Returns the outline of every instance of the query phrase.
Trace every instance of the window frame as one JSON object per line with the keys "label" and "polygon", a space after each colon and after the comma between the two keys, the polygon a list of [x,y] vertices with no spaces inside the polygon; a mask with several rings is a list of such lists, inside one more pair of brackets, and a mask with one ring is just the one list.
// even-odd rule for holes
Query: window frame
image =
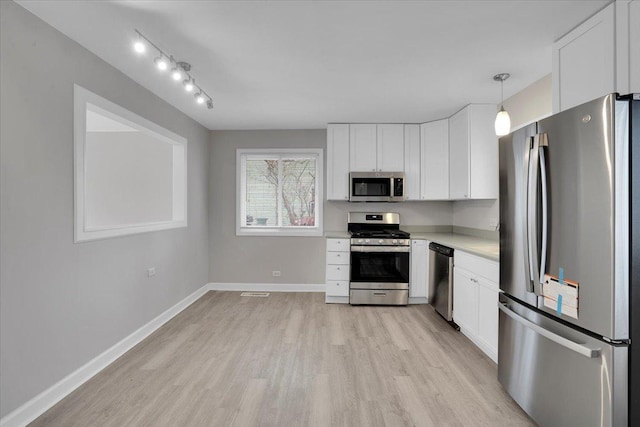
{"label": "window frame", "polygon": [[[74,243],[78,243],[101,239],[131,235],[155,231],[187,227],[188,187],[188,163],[187,159],[188,149],[188,140],[74,83]],[[86,113],[88,109],[118,121],[167,143],[173,145],[173,175],[172,190],[173,218],[168,221],[142,222],[131,224],[121,224],[105,226],[87,226],[85,203],[86,193],[85,177],[86,167],[85,155],[86,149]],[[180,162],[180,171],[176,167],[176,162]]]}
{"label": "window frame", "polygon": [[[236,149],[236,236],[286,236],[290,237],[311,236],[315,237],[323,236],[323,197],[324,175],[323,162],[324,150],[316,148],[302,149]],[[246,226],[246,172],[244,159],[250,156],[262,157],[307,158],[315,158],[316,164],[315,191],[315,202],[316,214],[314,220],[315,226]],[[282,190],[279,189],[279,196]]]}

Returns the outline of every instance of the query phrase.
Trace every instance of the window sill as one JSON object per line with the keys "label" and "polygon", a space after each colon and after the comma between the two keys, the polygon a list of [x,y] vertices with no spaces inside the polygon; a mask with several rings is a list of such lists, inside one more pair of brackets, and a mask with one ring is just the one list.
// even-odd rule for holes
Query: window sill
{"label": "window sill", "polygon": [[321,227],[280,228],[264,227],[243,227],[236,230],[236,236],[263,237],[323,237],[323,231]]}

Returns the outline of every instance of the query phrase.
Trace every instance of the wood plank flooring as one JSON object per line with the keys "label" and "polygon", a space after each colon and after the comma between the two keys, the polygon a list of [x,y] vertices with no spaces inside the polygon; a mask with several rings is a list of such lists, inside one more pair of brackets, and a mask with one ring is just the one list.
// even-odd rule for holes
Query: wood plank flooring
{"label": "wood plank flooring", "polygon": [[535,425],[501,388],[496,378],[496,365],[460,333],[453,330],[429,306],[389,307],[357,307],[325,304],[323,293],[272,293],[268,298],[240,297],[240,292],[210,292],[33,422],[33,426],[331,426],[524,426]]}

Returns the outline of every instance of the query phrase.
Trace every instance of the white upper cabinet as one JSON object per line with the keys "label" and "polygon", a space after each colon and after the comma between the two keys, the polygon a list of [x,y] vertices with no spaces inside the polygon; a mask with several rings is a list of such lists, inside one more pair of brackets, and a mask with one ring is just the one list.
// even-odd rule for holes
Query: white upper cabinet
{"label": "white upper cabinet", "polygon": [[552,80],[554,96],[553,101],[553,107],[554,113],[564,110],[615,91],[615,40],[614,17],[614,5],[612,4],[586,21],[553,44],[553,73]]}
{"label": "white upper cabinet", "polygon": [[405,157],[404,150],[404,124],[377,124],[377,170],[387,172],[400,172],[404,171],[404,161]]}
{"label": "white upper cabinet", "polygon": [[377,171],[377,128],[376,124],[350,124],[350,139],[349,143],[350,151],[350,172],[356,172]]}
{"label": "white upper cabinet", "polygon": [[420,125],[420,153],[421,173],[420,200],[445,200],[449,198],[449,130],[448,119],[425,123]]}
{"label": "white upper cabinet", "polygon": [[496,106],[492,104],[473,104],[464,108],[449,119],[449,154],[450,158],[449,179],[449,198],[453,200],[478,199],[496,199],[498,195],[498,139],[495,134],[494,123],[497,110]]}
{"label": "white upper cabinet", "polygon": [[556,113],[613,92],[625,93],[640,92],[640,17],[640,0],[617,0],[584,22],[553,44],[553,111]]}
{"label": "white upper cabinet", "polygon": [[350,124],[350,171],[355,172],[379,171],[390,172],[402,172],[404,169],[404,124]]}
{"label": "white upper cabinet", "polygon": [[449,195],[451,199],[464,199],[469,198],[469,109],[465,108],[449,118],[449,152],[450,158],[449,181]]}
{"label": "white upper cabinet", "polygon": [[327,187],[326,185],[327,200],[349,200],[349,124],[329,124],[327,130]]}
{"label": "white upper cabinet", "polygon": [[404,168],[405,176],[404,191],[406,200],[420,200],[420,180],[421,176],[420,153],[420,126],[416,124],[408,124],[404,126]]}

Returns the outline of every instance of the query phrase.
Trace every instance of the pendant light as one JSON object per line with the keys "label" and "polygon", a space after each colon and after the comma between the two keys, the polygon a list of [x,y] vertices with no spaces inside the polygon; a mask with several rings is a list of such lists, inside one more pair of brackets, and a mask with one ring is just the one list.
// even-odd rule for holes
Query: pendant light
{"label": "pendant light", "polygon": [[493,79],[500,82],[501,86],[501,104],[500,109],[497,114],[495,121],[495,131],[497,136],[502,136],[506,135],[510,133],[511,124],[510,119],[508,112],[504,109],[503,102],[504,101],[503,94],[503,82],[511,76],[507,73],[501,73],[494,76]]}

